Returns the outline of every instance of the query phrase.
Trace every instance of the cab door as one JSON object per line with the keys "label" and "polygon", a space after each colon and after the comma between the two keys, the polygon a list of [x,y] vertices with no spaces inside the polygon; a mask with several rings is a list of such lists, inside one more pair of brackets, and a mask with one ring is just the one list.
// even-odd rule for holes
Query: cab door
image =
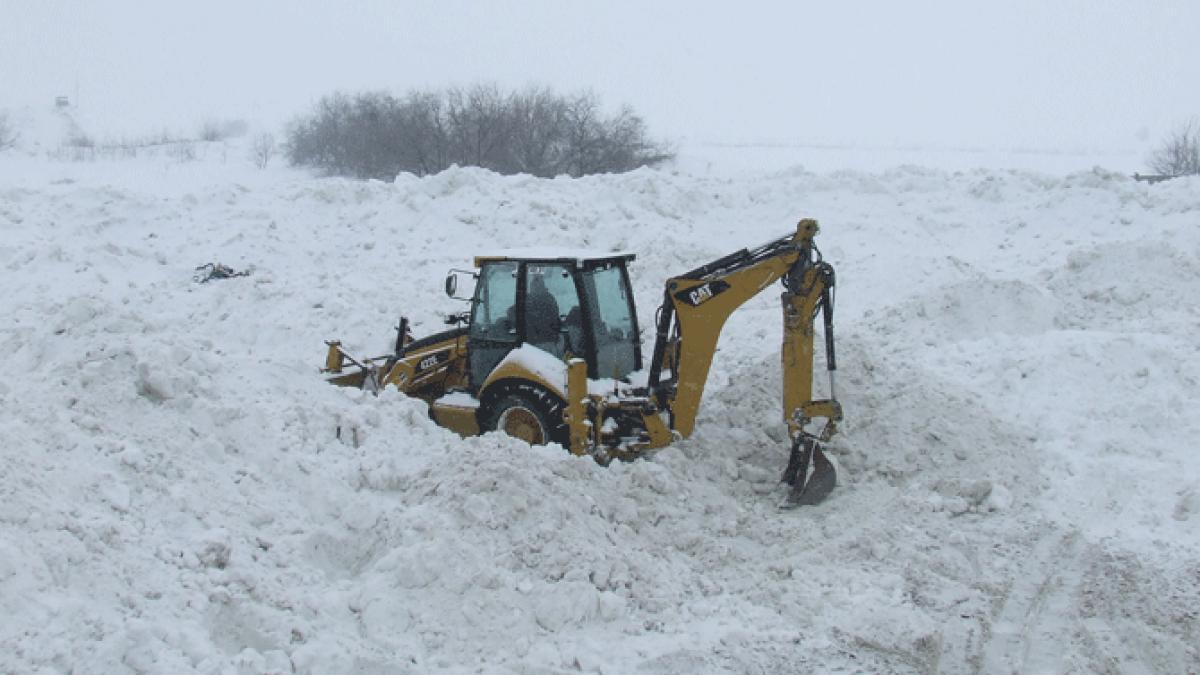
{"label": "cab door", "polygon": [[482,266],[473,304],[469,332],[468,366],[470,386],[476,392],[497,364],[513,349],[519,345],[519,338],[517,322],[517,297],[518,263],[509,261],[488,262]]}

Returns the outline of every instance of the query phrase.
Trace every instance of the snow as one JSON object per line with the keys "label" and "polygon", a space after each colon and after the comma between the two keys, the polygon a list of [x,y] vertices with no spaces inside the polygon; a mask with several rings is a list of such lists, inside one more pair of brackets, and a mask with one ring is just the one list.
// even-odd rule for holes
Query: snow
{"label": "snow", "polygon": [[[1181,179],[1150,186],[1102,169],[1059,175],[1023,170],[947,170],[913,165],[876,171],[645,171],[575,180],[500,176],[469,168],[387,182],[316,178],[279,167],[260,172],[235,146],[184,164],[166,157],[74,163],[23,153],[0,154],[0,312],[8,319],[0,333],[0,672],[424,672],[526,671],[649,672],[1191,672],[1200,670],[1200,473],[1194,452],[1200,431],[1200,179]],[[495,435],[464,439],[431,423],[424,405],[387,390],[377,396],[329,386],[319,374],[327,338],[341,337],[351,354],[388,349],[398,313],[411,316],[417,336],[441,329],[442,275],[485,249],[533,245],[637,252],[630,269],[646,339],[664,278],[739,248],[788,233],[801,216],[821,220],[820,247],[838,271],[839,390],[847,420],[829,449],[840,468],[840,487],[821,506],[781,512],[785,435],[779,412],[779,300],[767,291],[726,325],[694,436],[643,461],[609,466]],[[210,261],[252,271],[250,276],[195,284],[193,268]]]}
{"label": "snow", "polygon": [[496,369],[511,365],[515,365],[551,384],[555,384],[560,391],[566,391],[567,381],[567,364],[561,359],[531,344],[524,344],[510,351],[498,362]]}
{"label": "snow", "polygon": [[478,408],[480,402],[469,393],[464,391],[452,391],[440,397],[437,401],[438,404],[465,408]]}

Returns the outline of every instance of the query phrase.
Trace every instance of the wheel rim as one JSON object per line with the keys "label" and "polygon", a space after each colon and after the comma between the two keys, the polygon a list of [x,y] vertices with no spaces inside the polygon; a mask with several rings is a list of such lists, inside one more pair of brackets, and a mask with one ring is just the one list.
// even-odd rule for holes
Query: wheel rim
{"label": "wheel rim", "polygon": [[521,406],[515,406],[505,410],[500,417],[497,424],[497,429],[514,438],[519,439],[533,445],[546,443],[546,432],[538,416],[528,408]]}

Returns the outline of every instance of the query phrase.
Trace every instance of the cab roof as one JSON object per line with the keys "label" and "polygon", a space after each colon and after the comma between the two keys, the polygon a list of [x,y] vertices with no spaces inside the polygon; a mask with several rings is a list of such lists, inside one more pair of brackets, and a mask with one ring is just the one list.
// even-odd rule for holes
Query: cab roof
{"label": "cab roof", "polygon": [[593,250],[541,247],[501,250],[492,254],[476,256],[474,262],[475,266],[479,267],[488,262],[554,262],[571,264],[578,267],[589,267],[595,264],[612,263],[624,264],[635,259],[635,254],[626,252],[606,252]]}

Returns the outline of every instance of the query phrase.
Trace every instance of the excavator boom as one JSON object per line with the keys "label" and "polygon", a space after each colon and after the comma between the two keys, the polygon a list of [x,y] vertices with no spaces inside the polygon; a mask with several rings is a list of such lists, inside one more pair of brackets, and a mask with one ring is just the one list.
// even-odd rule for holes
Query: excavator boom
{"label": "excavator boom", "polygon": [[[655,346],[648,381],[654,400],[669,413],[672,428],[685,438],[692,433],[720,332],[733,311],[775,282],[782,281],[783,330],[782,357],[783,389],[783,414],[792,442],[792,455],[784,479],[794,486],[793,498],[818,501],[833,485],[832,465],[821,451],[820,442],[829,440],[843,415],[834,390],[836,364],[832,325],[834,269],[822,260],[813,240],[819,229],[815,219],[800,220],[795,233],[753,249],[743,249],[667,281],[657,321]],[[823,316],[827,368],[829,375],[829,399],[818,400],[813,398],[815,320],[819,312]],[[818,433],[809,432],[808,423],[824,419],[824,426]]]}

